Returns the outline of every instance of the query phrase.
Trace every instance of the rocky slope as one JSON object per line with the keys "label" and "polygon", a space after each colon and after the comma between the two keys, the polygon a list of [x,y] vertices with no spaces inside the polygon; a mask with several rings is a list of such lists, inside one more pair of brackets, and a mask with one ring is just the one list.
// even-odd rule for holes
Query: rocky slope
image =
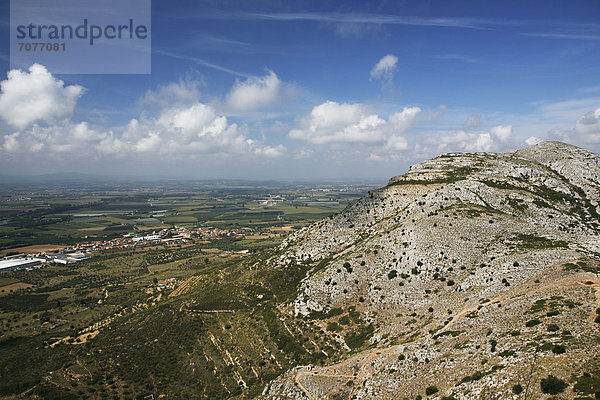
{"label": "rocky slope", "polygon": [[279,257],[270,261],[282,269],[291,264],[304,264],[309,270],[294,301],[283,312],[309,322],[346,349],[345,355],[327,365],[298,367],[272,382],[263,392],[264,399],[394,399],[428,397],[434,399],[527,399],[548,398],[553,393],[561,398],[600,398],[600,324],[595,312],[600,305],[600,157],[585,150],[559,142],[546,142],[511,153],[446,154],[411,167],[406,174],[392,178],[386,187],[374,191],[336,215],[293,234],[282,245]]}

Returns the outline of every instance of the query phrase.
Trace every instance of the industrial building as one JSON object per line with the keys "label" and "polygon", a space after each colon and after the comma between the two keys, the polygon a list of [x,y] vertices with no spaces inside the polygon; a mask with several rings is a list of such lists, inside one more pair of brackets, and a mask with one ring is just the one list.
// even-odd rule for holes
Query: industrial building
{"label": "industrial building", "polygon": [[11,258],[13,259],[1,260],[0,263],[0,271],[8,271],[18,269],[35,267],[40,265],[47,260],[36,258]]}

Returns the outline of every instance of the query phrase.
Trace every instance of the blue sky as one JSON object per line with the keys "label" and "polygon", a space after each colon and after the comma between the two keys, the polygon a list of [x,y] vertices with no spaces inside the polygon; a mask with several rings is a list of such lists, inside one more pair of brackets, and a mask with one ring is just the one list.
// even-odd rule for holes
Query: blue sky
{"label": "blue sky", "polygon": [[9,60],[9,1],[3,0],[0,6],[2,40],[0,50],[0,172],[5,174],[67,172],[130,175],[156,175],[191,178],[304,179],[384,179],[404,172],[411,164],[449,151],[509,151],[545,140],[561,140],[600,152],[600,2],[596,1],[397,1],[366,2],[184,1],[152,1],[152,73],[146,75],[58,74],[42,65],[11,71]]}

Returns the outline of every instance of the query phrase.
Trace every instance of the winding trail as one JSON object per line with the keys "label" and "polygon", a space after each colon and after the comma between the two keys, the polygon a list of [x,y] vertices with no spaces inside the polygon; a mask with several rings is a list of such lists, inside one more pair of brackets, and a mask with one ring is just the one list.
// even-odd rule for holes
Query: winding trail
{"label": "winding trail", "polygon": [[[383,349],[379,348],[368,350],[336,364],[312,370],[300,370],[295,373],[294,382],[308,400],[333,399],[336,394],[340,393],[349,381],[355,381],[348,399],[352,397],[358,389],[365,381],[368,375],[367,370],[373,359],[402,351],[403,345],[395,345]],[[446,331],[455,324],[480,307],[485,307],[494,304],[509,302],[519,297],[540,292],[559,287],[582,286],[593,289],[597,300],[596,305],[600,308],[600,277],[590,272],[578,272],[569,276],[552,280],[552,274],[562,271],[564,264],[573,261],[564,261],[548,269],[541,274],[498,294],[483,304],[469,304],[455,315],[454,319],[435,334]],[[346,378],[341,382],[330,384],[334,388],[325,396],[314,394],[302,381],[307,377],[310,381],[310,377]],[[596,313],[595,308],[590,314],[590,323],[594,323]],[[550,280],[548,284],[539,284],[534,281],[543,279]],[[351,371],[358,366],[358,373],[347,373]]]}

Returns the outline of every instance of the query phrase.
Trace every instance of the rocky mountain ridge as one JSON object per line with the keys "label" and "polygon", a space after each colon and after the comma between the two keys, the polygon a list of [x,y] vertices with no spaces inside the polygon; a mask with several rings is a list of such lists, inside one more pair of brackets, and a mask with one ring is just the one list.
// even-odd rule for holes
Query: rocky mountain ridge
{"label": "rocky mountain ridge", "polygon": [[392,178],[386,187],[371,192],[342,212],[291,235],[280,247],[280,255],[270,262],[279,269],[292,264],[305,264],[309,272],[301,284],[296,298],[283,312],[308,320],[348,351],[347,355],[326,366],[298,367],[272,382],[262,395],[267,399],[396,399],[421,397],[454,399],[548,398],[541,381],[551,375],[566,385],[556,398],[572,398],[596,393],[596,387],[580,390],[578,376],[598,374],[598,397],[600,386],[600,325],[595,321],[595,311],[600,305],[600,156],[561,142],[546,142],[511,153],[449,153],[411,167],[406,174]]}

